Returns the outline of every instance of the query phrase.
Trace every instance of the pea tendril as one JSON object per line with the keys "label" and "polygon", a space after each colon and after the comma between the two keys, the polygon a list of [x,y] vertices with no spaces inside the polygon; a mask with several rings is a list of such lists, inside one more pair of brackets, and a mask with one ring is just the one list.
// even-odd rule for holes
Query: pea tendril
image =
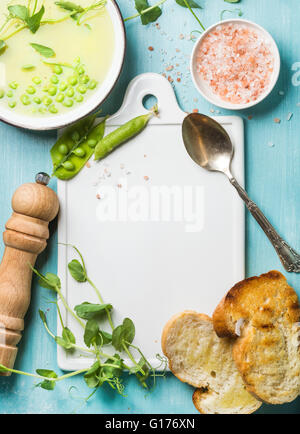
{"label": "pea tendril", "polygon": [[[88,387],[93,388],[93,393],[89,395],[88,399],[105,383],[124,397],[125,388],[122,382],[122,375],[125,370],[131,375],[135,375],[140,385],[144,388],[149,389],[155,386],[156,378],[165,376],[166,359],[158,355],[156,357],[160,363],[155,369],[143,353],[133,342],[135,335],[135,326],[129,318],[125,318],[122,324],[116,327],[113,324],[110,312],[113,306],[105,304],[103,298],[98,289],[89,277],[82,254],[75,246],[62,244],[67,247],[72,247],[78,255],[79,259],[74,259],[67,265],[71,276],[79,283],[89,283],[95,291],[100,302],[98,305],[85,302],[75,307],[73,311],[69,306],[61,290],[61,281],[57,275],[50,273],[42,274],[32,267],[33,272],[38,276],[40,285],[56,293],[58,298],[49,302],[56,305],[62,330],[62,336],[55,336],[51,331],[48,325],[45,313],[40,310],[39,314],[48,335],[67,351],[77,351],[94,355],[93,365],[87,369],[82,369],[60,376],[53,370],[37,369],[35,374],[7,368],[0,364],[0,372],[9,372],[34,378],[40,381],[36,386],[50,391],[54,389],[57,382],[82,374]],[[58,301],[59,299],[67,312],[72,315],[75,320],[79,322],[84,331],[84,342],[86,347],[77,345],[75,337],[70,329],[65,326]],[[113,334],[100,330],[97,319],[101,312],[105,312]],[[115,354],[107,354],[103,349],[104,345],[115,349]],[[132,365],[130,366],[123,361],[123,353],[126,353]],[[156,374],[156,369],[162,370],[160,374]],[[136,352],[138,359],[133,355],[132,350]]]}

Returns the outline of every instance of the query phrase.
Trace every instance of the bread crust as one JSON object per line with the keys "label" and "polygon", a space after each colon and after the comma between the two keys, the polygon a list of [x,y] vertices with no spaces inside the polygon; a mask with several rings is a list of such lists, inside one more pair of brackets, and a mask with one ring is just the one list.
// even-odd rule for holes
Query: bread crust
{"label": "bread crust", "polygon": [[[196,409],[202,414],[208,414],[208,413],[203,404],[203,402],[207,396],[209,396],[211,392],[204,389],[199,389],[199,388],[194,391],[192,398],[193,402],[193,403]],[[261,402],[257,401],[257,405],[252,407],[248,407],[242,410],[232,409],[228,413],[227,411],[226,414],[251,414],[258,410],[262,404]],[[216,411],[212,414],[225,414],[225,413],[224,411],[220,413]]]}
{"label": "bread crust", "polygon": [[[190,310],[186,310],[184,311],[176,314],[171,317],[168,321],[164,327],[162,334],[161,340],[161,344],[162,350],[165,356],[168,358],[170,371],[182,382],[186,382],[186,380],[173,368],[172,364],[172,360],[169,356],[167,350],[167,339],[173,326],[175,322],[184,317],[185,315],[190,314],[195,315],[204,321],[207,321],[212,323],[212,320],[208,315],[196,312],[197,311]],[[195,387],[199,387],[202,385],[198,383],[188,383],[191,385]]]}
{"label": "bread crust", "polygon": [[173,316],[166,324],[163,330],[161,342],[163,352],[168,359],[170,370],[180,380],[197,388],[198,392],[194,394],[193,401],[196,407],[201,413],[209,414],[230,413],[228,414],[251,413],[260,407],[261,403],[248,394],[233,361],[231,351],[231,340],[227,339],[222,340],[218,338],[213,329],[212,319],[207,315],[188,310]]}
{"label": "bread crust", "polygon": [[[219,303],[213,315],[213,325],[218,337],[230,337],[235,339],[233,346],[233,358],[249,392],[267,403],[280,404],[294,400],[300,394],[300,358],[299,335],[300,329],[299,325],[300,315],[299,301],[296,293],[288,284],[285,278],[280,272],[273,270],[268,273],[246,279],[236,284]],[[241,333],[238,333],[237,323],[242,320]]]}

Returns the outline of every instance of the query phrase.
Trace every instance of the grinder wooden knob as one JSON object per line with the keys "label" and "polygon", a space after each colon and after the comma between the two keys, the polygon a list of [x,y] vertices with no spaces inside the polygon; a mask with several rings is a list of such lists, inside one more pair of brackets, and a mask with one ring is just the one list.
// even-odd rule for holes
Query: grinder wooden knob
{"label": "grinder wooden knob", "polygon": [[37,183],[30,183],[20,186],[13,195],[12,202],[13,214],[6,224],[6,230],[2,236],[6,247],[0,267],[0,364],[12,369],[18,352],[17,345],[21,338],[21,333],[24,328],[24,317],[30,305],[32,272],[29,265],[34,266],[38,254],[45,249],[49,236],[48,223],[56,217],[59,209],[59,203],[56,193],[46,185],[49,181],[49,177],[45,174],[38,174],[36,178]]}

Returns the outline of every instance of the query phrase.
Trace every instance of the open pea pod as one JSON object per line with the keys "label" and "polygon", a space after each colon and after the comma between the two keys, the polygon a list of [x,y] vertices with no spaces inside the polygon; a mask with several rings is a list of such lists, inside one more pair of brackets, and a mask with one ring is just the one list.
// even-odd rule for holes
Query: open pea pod
{"label": "open pea pod", "polygon": [[94,150],[99,141],[103,138],[105,130],[105,119],[94,127],[94,124],[97,114],[88,117],[78,122],[67,129],[53,146],[50,152],[51,154],[53,165],[53,171],[52,175],[62,180],[69,180],[79,173],[94,152]]}

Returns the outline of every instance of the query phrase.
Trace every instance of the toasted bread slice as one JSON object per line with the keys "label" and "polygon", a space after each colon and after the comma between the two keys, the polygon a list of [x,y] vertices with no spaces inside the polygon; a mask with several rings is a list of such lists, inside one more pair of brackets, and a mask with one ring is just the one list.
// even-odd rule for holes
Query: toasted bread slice
{"label": "toasted bread slice", "polygon": [[207,316],[193,311],[186,311],[172,317],[164,328],[162,336],[162,349],[169,361],[170,369],[180,380],[198,388],[194,393],[193,401],[199,412],[207,414],[241,414],[252,413],[260,407],[261,403],[248,393],[239,374],[232,357],[232,348],[231,339],[219,339],[213,329],[212,319]]}
{"label": "toasted bread slice", "polygon": [[237,284],[230,290],[217,307],[213,315],[214,328],[218,336],[235,338],[233,349],[233,357],[245,383],[248,391],[263,401],[274,404],[282,404],[293,400],[300,394],[300,312],[297,294],[288,284],[284,276],[279,271],[270,271],[269,273],[247,279]]}

